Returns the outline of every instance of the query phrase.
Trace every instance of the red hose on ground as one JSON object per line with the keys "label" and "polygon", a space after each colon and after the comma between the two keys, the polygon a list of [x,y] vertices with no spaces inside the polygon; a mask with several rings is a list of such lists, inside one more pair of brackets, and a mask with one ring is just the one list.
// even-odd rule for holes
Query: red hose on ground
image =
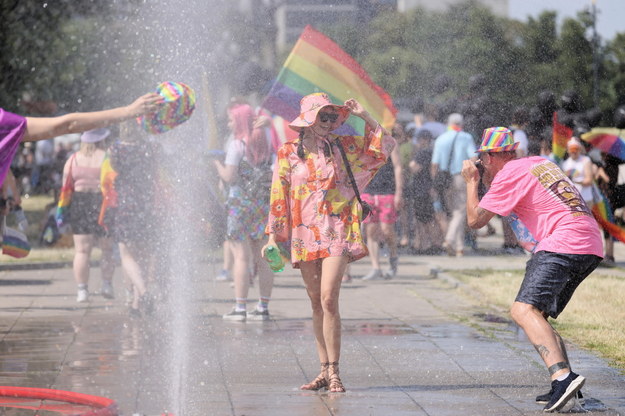
{"label": "red hose on ground", "polygon": [[84,405],[96,408],[82,414],[79,416],[118,416],[118,412],[117,405],[115,401],[107,398],[79,393],[67,391],[51,389],[24,387],[0,386],[0,396],[11,397],[16,397],[46,400],[52,400],[65,402],[80,405]]}

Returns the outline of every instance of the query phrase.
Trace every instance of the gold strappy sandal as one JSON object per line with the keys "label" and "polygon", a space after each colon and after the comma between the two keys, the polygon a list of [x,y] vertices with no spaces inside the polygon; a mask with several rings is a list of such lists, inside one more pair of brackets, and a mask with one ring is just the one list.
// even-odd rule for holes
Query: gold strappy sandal
{"label": "gold strappy sandal", "polygon": [[321,369],[320,373],[314,380],[307,384],[301,386],[300,389],[303,390],[311,390],[315,391],[319,390],[328,386],[327,371],[330,363],[326,362],[321,364]]}
{"label": "gold strappy sandal", "polygon": [[339,371],[338,362],[332,362],[328,364],[328,390],[333,393],[344,393],[346,390],[339,376]]}

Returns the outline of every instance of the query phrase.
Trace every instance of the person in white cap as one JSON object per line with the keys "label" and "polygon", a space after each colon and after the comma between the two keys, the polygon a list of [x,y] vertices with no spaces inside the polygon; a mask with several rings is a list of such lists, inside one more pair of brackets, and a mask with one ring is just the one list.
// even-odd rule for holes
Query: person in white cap
{"label": "person in white cap", "polygon": [[69,208],[69,221],[72,230],[75,252],[73,262],[74,277],[77,284],[77,302],[87,302],[89,297],[88,284],[90,269],[90,261],[92,249],[98,243],[103,252],[100,262],[102,281],[101,295],[111,300],[114,296],[112,282],[114,267],[111,239],[106,236],[104,228],[98,224],[98,220],[103,198],[100,186],[101,167],[106,157],[105,148],[105,140],[110,134],[110,130],[103,128],[88,131],[82,134],[80,150],[69,157],[64,167],[63,176],[63,183],[73,186]]}

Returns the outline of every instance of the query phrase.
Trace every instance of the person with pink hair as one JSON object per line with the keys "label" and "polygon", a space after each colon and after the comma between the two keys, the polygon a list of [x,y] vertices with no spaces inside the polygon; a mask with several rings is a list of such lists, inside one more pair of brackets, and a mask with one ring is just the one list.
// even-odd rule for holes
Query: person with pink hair
{"label": "person with pink hair", "polygon": [[[226,238],[233,254],[233,273],[235,292],[235,305],[231,312],[223,315],[223,319],[239,321],[252,320],[269,320],[268,305],[273,287],[273,274],[268,265],[261,257],[261,240],[264,236],[265,221],[269,213],[272,156],[271,147],[262,127],[263,120],[256,117],[254,110],[249,104],[237,102],[228,107],[228,126],[232,132],[233,139],[228,146],[224,163],[214,159],[214,164],[221,179],[230,186],[226,205],[228,212]],[[259,302],[254,310],[248,312],[246,307],[250,283],[250,269],[259,275]]]}

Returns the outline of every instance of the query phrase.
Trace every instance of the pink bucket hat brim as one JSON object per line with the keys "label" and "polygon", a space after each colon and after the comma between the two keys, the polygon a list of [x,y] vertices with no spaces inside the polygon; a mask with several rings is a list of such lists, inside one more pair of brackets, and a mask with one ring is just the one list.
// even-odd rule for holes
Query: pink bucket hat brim
{"label": "pink bucket hat brim", "polygon": [[300,115],[289,124],[290,128],[298,132],[303,128],[312,126],[315,122],[319,111],[326,107],[334,107],[339,114],[338,120],[334,123],[333,130],[341,126],[350,116],[350,109],[346,106],[333,104],[329,97],[326,93],[313,93],[303,97],[300,102]]}

